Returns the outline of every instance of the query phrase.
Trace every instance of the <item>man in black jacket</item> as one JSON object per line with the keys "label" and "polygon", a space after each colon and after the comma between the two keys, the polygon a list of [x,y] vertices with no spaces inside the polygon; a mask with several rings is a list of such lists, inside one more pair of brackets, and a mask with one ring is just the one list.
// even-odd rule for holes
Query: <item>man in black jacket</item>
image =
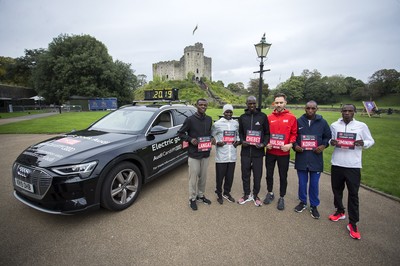
{"label": "man in black jacket", "polygon": [[189,183],[189,205],[193,210],[197,210],[196,200],[208,205],[212,202],[204,196],[207,176],[207,171],[211,147],[215,142],[211,135],[211,131],[212,121],[211,117],[205,114],[208,104],[205,99],[198,99],[196,103],[197,111],[195,114],[187,118],[178,132],[180,138],[189,144],[188,149]]}
{"label": "man in black jacket", "polygon": [[[256,97],[252,96],[249,96],[246,101],[247,109],[245,109],[245,113],[240,116],[239,121],[239,135],[242,143],[241,156],[241,166],[243,186],[244,195],[238,201],[239,204],[244,204],[252,200],[256,206],[261,206],[261,201],[258,196],[262,176],[263,166],[263,158],[265,154],[264,148],[268,142],[269,138],[269,127],[267,117],[264,113],[261,112],[259,108],[256,108]],[[253,187],[252,196],[250,189],[250,181],[251,171],[253,171],[254,184]]]}

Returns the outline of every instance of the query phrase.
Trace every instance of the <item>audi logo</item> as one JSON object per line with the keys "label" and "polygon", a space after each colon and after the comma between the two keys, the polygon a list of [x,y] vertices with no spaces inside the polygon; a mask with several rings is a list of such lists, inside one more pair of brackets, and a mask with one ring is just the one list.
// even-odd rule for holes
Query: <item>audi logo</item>
{"label": "audi logo", "polygon": [[21,166],[20,165],[17,169],[17,173],[18,175],[26,178],[27,177],[28,177],[31,172],[31,170],[25,167]]}

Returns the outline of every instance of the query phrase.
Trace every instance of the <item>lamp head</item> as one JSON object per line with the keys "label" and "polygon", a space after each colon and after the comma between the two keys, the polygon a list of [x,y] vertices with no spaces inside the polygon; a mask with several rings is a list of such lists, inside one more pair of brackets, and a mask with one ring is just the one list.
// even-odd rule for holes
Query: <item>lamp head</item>
{"label": "lamp head", "polygon": [[266,57],[272,44],[266,42],[265,36],[265,32],[262,37],[260,43],[256,44],[255,43],[255,47],[258,57],[262,58]]}

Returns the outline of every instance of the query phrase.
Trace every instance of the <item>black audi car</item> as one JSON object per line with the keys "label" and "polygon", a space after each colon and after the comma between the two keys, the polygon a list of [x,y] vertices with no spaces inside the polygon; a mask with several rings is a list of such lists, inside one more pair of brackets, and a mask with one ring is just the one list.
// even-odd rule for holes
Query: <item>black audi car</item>
{"label": "black audi car", "polygon": [[110,113],[93,124],[87,129],[58,136],[31,146],[20,154],[13,165],[12,174],[14,194],[17,199],[35,209],[49,213],[60,214],[70,214],[91,209],[102,207],[115,211],[123,210],[131,205],[139,195],[142,185],[187,161],[187,144],[178,137],[177,132],[187,117],[195,113],[196,109],[192,106],[183,104],[135,104],[123,107]]}

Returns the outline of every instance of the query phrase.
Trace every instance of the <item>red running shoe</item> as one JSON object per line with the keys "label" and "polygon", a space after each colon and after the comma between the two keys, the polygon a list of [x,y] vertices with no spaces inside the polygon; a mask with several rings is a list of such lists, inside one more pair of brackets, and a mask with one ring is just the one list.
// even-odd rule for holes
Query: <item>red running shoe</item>
{"label": "red running shoe", "polygon": [[347,226],[348,231],[350,232],[350,236],[354,239],[358,239],[358,241],[361,237],[359,231],[358,233],[358,229],[356,225],[352,225],[350,222]]}
{"label": "red running shoe", "polygon": [[336,222],[340,220],[342,220],[346,218],[345,214],[341,212],[336,211],[335,213],[330,215],[329,218],[329,220]]}

